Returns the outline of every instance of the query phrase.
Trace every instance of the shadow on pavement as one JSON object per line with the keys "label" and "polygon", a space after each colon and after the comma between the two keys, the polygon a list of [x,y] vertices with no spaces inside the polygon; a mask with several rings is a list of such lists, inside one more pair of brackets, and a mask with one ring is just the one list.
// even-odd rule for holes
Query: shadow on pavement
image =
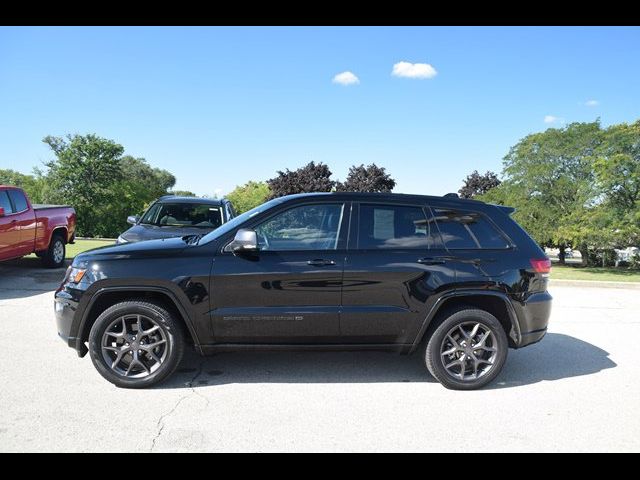
{"label": "shadow on pavement", "polygon": [[64,268],[52,269],[42,267],[41,259],[33,257],[26,257],[20,259],[7,261],[0,263],[0,300],[23,298],[41,294],[41,293],[54,290],[58,287],[64,276],[66,267],[71,261],[67,260]]}
{"label": "shadow on pavement", "polygon": [[531,384],[543,381],[553,381],[573,377],[593,374],[606,369],[614,368],[618,365],[609,358],[609,353],[594,345],[569,335],[554,333],[548,333],[539,343],[519,350],[510,350],[505,367],[497,380],[486,388],[504,388]]}
{"label": "shadow on pavement", "polygon": [[[191,349],[186,352],[182,363],[173,376],[156,388],[182,388],[239,383],[372,383],[395,382],[434,382],[419,355],[404,356],[385,352],[246,352],[224,353],[209,357],[201,357]],[[497,379],[484,389],[506,388],[591,374],[617,366],[608,356],[607,352],[591,344],[564,334],[549,333],[540,343],[518,351],[510,350],[506,365]]]}

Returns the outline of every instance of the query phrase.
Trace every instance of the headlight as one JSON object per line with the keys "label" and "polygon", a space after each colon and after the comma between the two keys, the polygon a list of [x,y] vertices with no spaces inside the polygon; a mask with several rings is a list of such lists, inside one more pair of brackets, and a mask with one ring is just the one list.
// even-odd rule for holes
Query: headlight
{"label": "headlight", "polygon": [[86,272],[86,269],[84,269],[73,267],[69,267],[66,277],[68,283],[74,283],[76,284],[80,282],[84,276]]}
{"label": "headlight", "polygon": [[129,242],[121,235],[117,237],[116,244],[127,243]]}

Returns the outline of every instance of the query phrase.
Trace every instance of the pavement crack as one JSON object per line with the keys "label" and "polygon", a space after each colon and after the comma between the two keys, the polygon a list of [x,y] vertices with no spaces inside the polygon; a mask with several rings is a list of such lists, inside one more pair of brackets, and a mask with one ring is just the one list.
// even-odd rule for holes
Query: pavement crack
{"label": "pavement crack", "polygon": [[206,401],[207,407],[210,404],[209,399],[198,392],[194,386],[194,383],[203,372],[204,364],[207,359],[202,359],[199,365],[198,369],[194,375],[186,385],[191,391],[187,394],[180,397],[171,409],[167,412],[161,415],[158,420],[156,425],[157,431],[154,437],[153,436],[151,447],[149,451],[153,452],[157,442],[164,430],[166,425],[165,420],[175,412],[183,401],[193,395],[197,395]]}

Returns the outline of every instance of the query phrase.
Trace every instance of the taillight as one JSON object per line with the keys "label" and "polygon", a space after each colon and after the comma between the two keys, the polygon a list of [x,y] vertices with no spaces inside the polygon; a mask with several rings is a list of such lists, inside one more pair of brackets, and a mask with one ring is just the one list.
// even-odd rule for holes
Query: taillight
{"label": "taillight", "polygon": [[549,273],[551,270],[551,261],[547,258],[542,259],[531,259],[530,261],[531,265],[536,273]]}

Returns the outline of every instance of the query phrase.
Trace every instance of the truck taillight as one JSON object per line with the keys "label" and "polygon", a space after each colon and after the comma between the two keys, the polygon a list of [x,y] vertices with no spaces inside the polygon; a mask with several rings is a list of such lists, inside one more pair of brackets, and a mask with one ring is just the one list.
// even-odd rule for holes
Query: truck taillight
{"label": "truck taillight", "polygon": [[542,259],[531,259],[530,261],[531,265],[536,273],[546,273],[548,274],[551,270],[551,261],[547,258]]}

